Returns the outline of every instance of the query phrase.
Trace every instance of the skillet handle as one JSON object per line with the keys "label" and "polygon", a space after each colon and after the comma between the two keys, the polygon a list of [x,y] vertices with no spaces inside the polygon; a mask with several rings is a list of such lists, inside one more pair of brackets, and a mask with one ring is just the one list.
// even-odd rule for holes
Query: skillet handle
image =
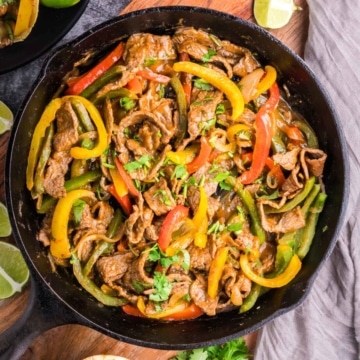
{"label": "skillet handle", "polygon": [[17,321],[0,335],[0,360],[18,360],[23,354],[34,339],[39,335],[45,331],[58,326],[72,323],[73,324],[79,323],[76,313],[73,312],[52,294],[48,288],[40,281],[36,281],[37,274],[33,273],[31,277],[31,287],[29,299],[26,309]]}

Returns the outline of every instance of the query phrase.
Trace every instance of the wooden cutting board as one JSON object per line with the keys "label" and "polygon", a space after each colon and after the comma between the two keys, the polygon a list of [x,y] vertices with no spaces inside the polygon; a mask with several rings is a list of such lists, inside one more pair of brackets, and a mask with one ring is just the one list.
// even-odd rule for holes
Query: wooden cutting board
{"label": "wooden cutting board", "polygon": [[[66,325],[47,331],[36,338],[24,354],[21,360],[38,360],[42,359],[51,360],[80,360],[86,357],[97,354],[107,354],[120,355],[129,359],[164,360],[173,356],[177,352],[143,348],[118,341],[86,327],[78,325]],[[205,7],[225,12],[254,22],[252,11],[253,1],[249,0],[148,0],[133,0],[122,12],[122,14],[148,7],[184,5]],[[303,11],[297,11],[293,16],[289,24],[282,28],[270,32],[275,36],[302,57],[307,36],[309,14],[306,0],[295,0],[296,4],[302,7]],[[0,333],[16,321],[24,309],[28,300],[29,290],[27,288],[24,292],[6,300],[0,301]],[[5,201],[4,176],[6,150],[9,137],[9,133],[0,136],[0,200]],[[253,349],[256,334],[245,336],[249,347]],[[7,241],[15,243],[11,237]]]}

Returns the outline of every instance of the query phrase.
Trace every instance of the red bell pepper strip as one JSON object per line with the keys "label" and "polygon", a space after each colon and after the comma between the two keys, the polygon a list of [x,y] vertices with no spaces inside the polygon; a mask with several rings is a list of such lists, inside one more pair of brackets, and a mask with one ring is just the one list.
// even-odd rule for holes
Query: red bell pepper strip
{"label": "red bell pepper strip", "polygon": [[140,70],[138,71],[137,71],[136,75],[148,80],[163,84],[168,84],[170,81],[170,77],[147,70]]}
{"label": "red bell pepper strip", "polygon": [[89,71],[83,76],[82,76],[74,83],[64,92],[68,95],[78,95],[86,88],[96,80],[106,71],[120,59],[123,53],[124,49],[124,43],[120,42],[115,49],[111,51],[108,55],[93,68]]}
{"label": "red bell pepper strip", "polygon": [[201,144],[199,153],[195,159],[187,165],[187,171],[190,175],[191,174],[195,172],[204,165],[209,160],[211,152],[212,152],[212,148],[208,140],[205,136],[202,136],[200,140],[200,144]]}
{"label": "red bell pepper strip", "polygon": [[204,314],[204,313],[198,306],[193,303],[183,310],[168,316],[162,318],[162,320],[166,320],[177,321],[194,319]]}
{"label": "red bell pepper strip", "polygon": [[118,171],[121,177],[125,183],[127,187],[130,194],[131,195],[135,197],[141,196],[139,191],[135,186],[132,179],[126,171],[118,158],[119,157],[115,157],[115,164]]}
{"label": "red bell pepper strip", "polygon": [[270,95],[268,99],[260,108],[256,115],[255,121],[256,137],[253,155],[253,160],[250,169],[242,173],[239,180],[244,184],[251,184],[261,175],[268,157],[271,146],[271,141],[273,134],[273,130],[272,121],[268,113],[275,109],[278,103],[280,95],[279,89],[276,82],[270,88]]}
{"label": "red bell pepper strip", "polygon": [[136,94],[141,94],[142,92],[142,85],[138,77],[135,76],[135,77],[130,80],[129,81],[125,87],[129,90],[135,93]]}
{"label": "red bell pepper strip", "polygon": [[[191,101],[191,96],[192,86],[191,79],[192,75],[182,72],[180,74],[180,80],[182,84],[184,90],[187,106],[189,106]],[[189,53],[183,52],[179,54],[179,60],[182,61],[190,61],[190,58],[188,54]]]}
{"label": "red bell pepper strip", "polygon": [[177,205],[167,214],[163,222],[159,233],[158,244],[161,251],[165,252],[170,243],[172,234],[175,229],[175,227],[179,225],[180,221],[188,217],[189,212],[189,208],[182,205]]}
{"label": "red bell pepper strip", "polygon": [[124,211],[127,216],[128,216],[131,214],[132,210],[132,205],[130,199],[128,195],[121,196],[120,197],[116,191],[114,184],[110,184],[107,189],[108,189],[108,191],[118,202]]}
{"label": "red bell pepper strip", "polygon": [[270,170],[269,174],[275,178],[276,178],[278,186],[281,186],[285,180],[285,177],[283,172],[281,169],[280,165],[276,164],[275,163],[269,156],[266,160],[266,165]]}
{"label": "red bell pepper strip", "polygon": [[121,307],[124,312],[128,315],[130,315],[140,317],[145,317],[140,311],[137,307],[131,304],[127,304]]}

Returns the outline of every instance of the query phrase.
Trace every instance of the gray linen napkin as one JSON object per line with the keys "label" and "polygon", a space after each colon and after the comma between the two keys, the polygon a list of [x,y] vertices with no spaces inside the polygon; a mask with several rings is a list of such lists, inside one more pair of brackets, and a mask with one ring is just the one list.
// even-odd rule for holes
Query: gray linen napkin
{"label": "gray linen napkin", "polygon": [[360,230],[360,150],[359,146],[360,132],[360,72],[359,68],[360,50],[360,1],[346,0],[331,1],[317,0],[308,0],[310,15],[309,34],[305,51],[305,60],[315,73],[330,95],[343,125],[349,151],[350,163],[350,200],[347,210],[346,220],[333,253],[322,268],[309,295],[299,307],[266,325],[259,333],[255,355],[255,360],[305,360],[335,360],[342,359],[347,360],[360,359],[360,244],[359,240]]}
{"label": "gray linen napkin", "polygon": [[[7,104],[15,114],[30,87],[37,77],[47,55],[46,53],[42,56],[21,68],[9,72],[0,76],[0,99]],[[53,48],[55,48],[75,38],[91,28],[105,21],[118,15],[121,11],[131,0],[90,0],[88,5],[81,17],[72,29],[67,33],[63,39],[56,44]]]}

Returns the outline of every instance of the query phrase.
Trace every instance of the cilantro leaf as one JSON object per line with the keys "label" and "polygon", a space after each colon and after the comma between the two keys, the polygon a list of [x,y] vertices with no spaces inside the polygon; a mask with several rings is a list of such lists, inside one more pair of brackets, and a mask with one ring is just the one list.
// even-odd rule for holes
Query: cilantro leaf
{"label": "cilantro leaf", "polygon": [[125,170],[130,173],[141,168],[150,168],[151,166],[150,159],[151,161],[151,156],[149,155],[142,155],[138,160],[134,161],[131,162],[124,165]]}
{"label": "cilantro leaf", "polygon": [[194,80],[194,86],[202,90],[209,91],[213,90],[213,86],[206,81],[200,78],[198,78]]}
{"label": "cilantro leaf", "polygon": [[168,300],[170,294],[173,286],[172,284],[167,278],[165,273],[157,272],[157,270],[154,274],[154,289],[155,291],[151,294],[149,295],[149,299],[152,301],[156,302],[160,302]]}
{"label": "cilantro leaf", "polygon": [[217,54],[217,52],[213,49],[209,49],[207,53],[204,56],[203,54],[202,61],[205,62],[209,62],[213,56]]}
{"label": "cilantro leaf", "polygon": [[80,223],[82,216],[84,210],[86,205],[86,202],[82,200],[77,200],[73,205],[73,212],[75,221],[77,224]]}

